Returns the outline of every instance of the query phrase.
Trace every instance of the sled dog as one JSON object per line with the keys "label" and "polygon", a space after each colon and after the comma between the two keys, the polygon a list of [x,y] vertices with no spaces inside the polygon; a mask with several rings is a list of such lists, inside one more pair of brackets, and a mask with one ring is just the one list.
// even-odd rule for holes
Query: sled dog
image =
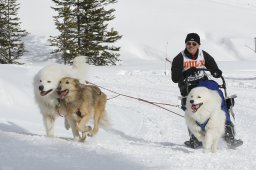
{"label": "sled dog", "polygon": [[199,141],[203,142],[203,146],[205,151],[216,152],[220,138],[223,136],[225,128],[225,112],[221,108],[221,104],[222,100],[217,91],[211,90],[205,87],[197,87],[193,89],[190,92],[187,97],[185,117],[186,123],[190,131]]}
{"label": "sled dog", "polygon": [[[71,124],[71,129],[76,128],[82,133],[82,137],[81,141],[84,141],[86,137],[86,133],[88,133],[88,136],[94,136],[98,131],[99,127],[99,123],[103,123],[104,126],[108,124],[106,117],[106,112],[105,108],[107,100],[107,96],[96,86],[80,84],[77,79],[66,77],[60,80],[58,88],[58,92],[60,100],[60,107],[67,111],[67,120],[69,121],[76,120],[76,126],[72,127],[75,124]],[[93,116],[94,124],[93,128],[88,126],[88,122]]]}
{"label": "sled dog", "polygon": [[[88,68],[86,62],[87,58],[83,56],[79,56],[74,59],[72,67],[64,65],[58,64],[54,64],[46,66],[40,70],[39,71],[34,77],[33,85],[34,87],[34,93],[36,102],[38,105],[43,118],[44,126],[45,126],[46,134],[49,138],[54,136],[54,126],[55,120],[59,115],[63,115],[65,113],[59,113],[57,109],[56,108],[59,103],[58,101],[58,97],[56,89],[57,89],[60,79],[67,76],[74,77],[80,79],[81,81],[86,79],[87,69]],[[79,137],[79,133],[75,131],[73,131],[74,138],[78,138]]]}

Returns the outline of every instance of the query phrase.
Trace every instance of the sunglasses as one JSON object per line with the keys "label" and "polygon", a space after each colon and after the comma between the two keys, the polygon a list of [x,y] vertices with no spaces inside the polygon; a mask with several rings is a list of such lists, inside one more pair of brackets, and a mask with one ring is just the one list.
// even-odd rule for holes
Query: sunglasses
{"label": "sunglasses", "polygon": [[195,42],[187,42],[186,45],[189,46],[191,45],[196,46],[198,44]]}

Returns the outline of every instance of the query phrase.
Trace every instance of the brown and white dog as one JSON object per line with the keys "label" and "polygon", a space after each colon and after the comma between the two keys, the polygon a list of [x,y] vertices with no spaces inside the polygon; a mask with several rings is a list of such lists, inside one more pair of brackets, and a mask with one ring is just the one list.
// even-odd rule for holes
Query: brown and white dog
{"label": "brown and white dog", "polygon": [[[78,131],[82,132],[82,136],[81,141],[84,141],[86,138],[86,133],[92,137],[98,132],[99,128],[99,124],[101,123],[106,126],[108,122],[106,118],[106,111],[105,106],[106,108],[107,96],[96,86],[80,84],[78,79],[71,78],[69,77],[65,77],[60,80],[58,88],[58,92],[60,100],[59,108],[66,110],[67,114],[67,119],[73,131],[79,130]],[[88,122],[93,116],[94,124],[93,128],[88,126]]]}

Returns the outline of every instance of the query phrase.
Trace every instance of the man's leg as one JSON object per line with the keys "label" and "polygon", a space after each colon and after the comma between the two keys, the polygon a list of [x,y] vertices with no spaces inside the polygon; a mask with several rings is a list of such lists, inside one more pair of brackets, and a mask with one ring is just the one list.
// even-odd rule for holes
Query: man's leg
{"label": "man's leg", "polygon": [[182,96],[181,101],[181,108],[184,112],[186,109],[186,97],[184,96]]}

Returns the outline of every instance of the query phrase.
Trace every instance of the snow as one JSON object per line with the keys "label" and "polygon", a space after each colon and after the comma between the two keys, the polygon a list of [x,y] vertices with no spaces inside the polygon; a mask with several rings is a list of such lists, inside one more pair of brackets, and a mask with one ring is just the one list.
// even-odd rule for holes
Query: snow
{"label": "snow", "polygon": [[[202,149],[195,150],[184,147],[183,142],[188,139],[188,134],[184,119],[172,113],[149,104],[138,100],[121,96],[108,101],[107,105],[108,117],[111,123],[111,128],[101,128],[98,134],[84,143],[72,142],[72,133],[64,128],[64,121],[62,117],[57,120],[55,130],[56,138],[46,138],[41,115],[34,99],[32,80],[39,69],[55,61],[49,57],[50,48],[47,44],[47,37],[56,33],[51,17],[50,0],[21,0],[20,14],[25,28],[31,33],[25,40],[29,51],[21,60],[25,65],[0,65],[0,170],[23,170],[84,169],[138,170],[147,169],[165,170],[170,169],[206,169],[210,170],[219,169],[241,169],[250,170],[255,169],[256,148],[254,146],[256,142],[254,129],[256,125],[255,105],[256,74],[254,44],[256,22],[252,18],[256,17],[256,0],[225,0],[225,2],[218,0],[190,0],[156,1],[136,0],[121,1],[116,4],[116,20],[112,23],[123,36],[122,40],[118,42],[121,46],[121,56],[122,62],[117,66],[96,67],[90,66],[88,80],[98,85],[119,93],[146,100],[179,105],[179,91],[177,85],[171,81],[170,72],[170,64],[163,61],[166,55],[170,60],[184,48],[184,40],[187,32],[198,32],[202,39],[202,48],[215,57],[226,79],[228,95],[237,94],[236,104],[234,110],[236,117],[235,121],[237,136],[243,140],[244,144],[236,149],[229,149],[223,139],[220,143],[217,153],[204,153]],[[183,111],[176,107],[165,107],[183,116]],[[110,99],[116,95],[103,89]]]}

